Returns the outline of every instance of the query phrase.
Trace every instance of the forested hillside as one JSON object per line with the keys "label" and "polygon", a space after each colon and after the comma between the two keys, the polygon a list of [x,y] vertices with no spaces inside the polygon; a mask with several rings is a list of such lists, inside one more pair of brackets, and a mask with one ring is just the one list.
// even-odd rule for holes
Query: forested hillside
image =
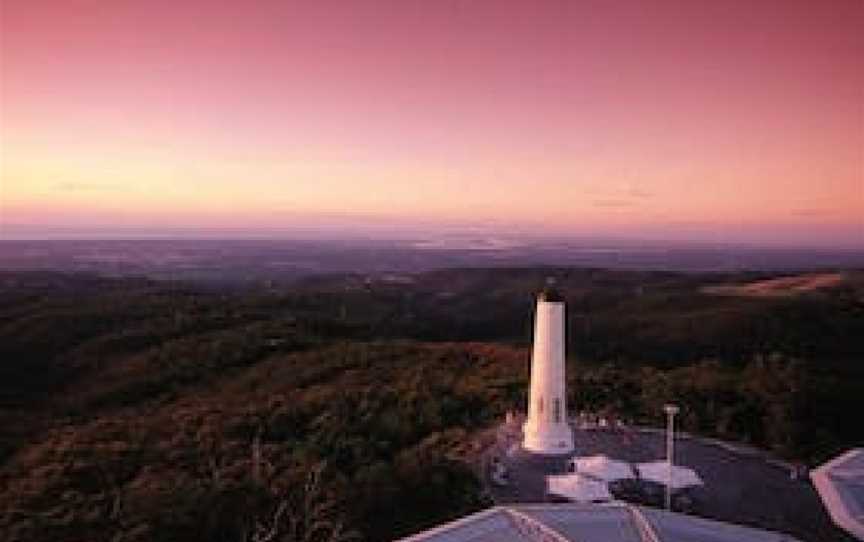
{"label": "forested hillside", "polygon": [[528,374],[532,294],[552,274],[569,301],[570,390],[573,409],[602,411],[642,423],[659,423],[662,403],[673,399],[682,405],[682,423],[686,430],[751,442],[782,456],[813,462],[864,440],[864,430],[857,419],[864,392],[864,280],[850,271],[829,288],[775,297],[716,295],[708,288],[764,279],[763,275],[706,275],[569,269],[472,269],[439,271],[419,275],[323,276],[283,285],[270,283],[230,290],[206,289],[198,285],[51,273],[2,273],[0,279],[0,530],[11,540],[99,541],[178,540],[262,540],[272,531],[284,540],[391,539],[485,505],[471,463],[486,429],[509,409],[522,408]]}

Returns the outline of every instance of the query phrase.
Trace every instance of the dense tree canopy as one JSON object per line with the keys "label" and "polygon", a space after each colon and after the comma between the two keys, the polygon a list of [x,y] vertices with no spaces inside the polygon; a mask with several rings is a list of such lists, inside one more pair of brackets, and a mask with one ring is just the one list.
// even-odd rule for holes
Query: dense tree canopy
{"label": "dense tree canopy", "polygon": [[[166,540],[287,540],[390,539],[482,507],[485,502],[472,463],[487,429],[509,409],[522,409],[527,382],[532,290],[550,270],[467,270],[430,273],[412,282],[382,284],[353,277],[324,277],[281,290],[208,291],[176,284],[70,275],[20,274],[2,276],[0,296],[0,529],[10,540],[111,541]],[[775,299],[744,299],[703,295],[702,284],[729,278],[559,269],[561,287],[570,302],[570,403],[575,410],[603,411],[639,423],[660,424],[664,402],[681,403],[684,430],[749,442],[789,458],[818,461],[864,438],[855,416],[860,406],[862,368],[851,361],[863,351],[864,311],[859,283],[818,295]]]}

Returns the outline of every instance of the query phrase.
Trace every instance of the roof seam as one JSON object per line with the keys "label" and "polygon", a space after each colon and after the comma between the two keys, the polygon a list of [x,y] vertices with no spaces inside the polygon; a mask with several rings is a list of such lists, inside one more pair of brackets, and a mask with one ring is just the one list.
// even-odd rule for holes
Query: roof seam
{"label": "roof seam", "polygon": [[507,507],[505,509],[512,524],[521,535],[528,540],[535,542],[573,542],[572,539],[566,537],[554,529],[533,518],[532,517],[517,510]]}
{"label": "roof seam", "polygon": [[657,532],[652,525],[639,508],[632,506],[626,506],[633,520],[639,535],[643,542],[662,542],[662,540]]}

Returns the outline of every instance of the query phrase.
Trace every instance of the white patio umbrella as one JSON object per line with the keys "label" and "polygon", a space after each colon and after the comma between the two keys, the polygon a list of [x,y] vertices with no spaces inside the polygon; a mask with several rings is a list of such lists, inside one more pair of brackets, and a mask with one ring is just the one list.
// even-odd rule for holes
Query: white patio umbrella
{"label": "white patio umbrella", "polygon": [[676,465],[672,465],[671,470],[667,461],[663,460],[637,464],[637,470],[641,479],[650,481],[669,486],[674,489],[680,489],[705,484],[694,470],[686,467]]}
{"label": "white patio umbrella", "polygon": [[583,503],[598,501],[608,501],[612,500],[612,496],[609,491],[606,483],[591,479],[578,474],[568,474],[566,475],[551,475],[546,477],[548,493],[564,497],[572,501]]}
{"label": "white patio umbrella", "polygon": [[617,480],[633,478],[634,477],[632,469],[629,463],[624,462],[611,459],[604,455],[597,455],[593,456],[579,457],[570,460],[575,468],[576,472],[608,482]]}

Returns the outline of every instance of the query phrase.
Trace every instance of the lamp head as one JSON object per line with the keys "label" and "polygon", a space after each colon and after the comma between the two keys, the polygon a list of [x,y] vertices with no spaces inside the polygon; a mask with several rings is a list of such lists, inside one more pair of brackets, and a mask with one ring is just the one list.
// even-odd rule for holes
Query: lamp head
{"label": "lamp head", "polygon": [[559,290],[555,287],[556,283],[556,279],[550,276],[546,278],[546,285],[537,295],[538,301],[555,302],[563,302],[564,299]]}

